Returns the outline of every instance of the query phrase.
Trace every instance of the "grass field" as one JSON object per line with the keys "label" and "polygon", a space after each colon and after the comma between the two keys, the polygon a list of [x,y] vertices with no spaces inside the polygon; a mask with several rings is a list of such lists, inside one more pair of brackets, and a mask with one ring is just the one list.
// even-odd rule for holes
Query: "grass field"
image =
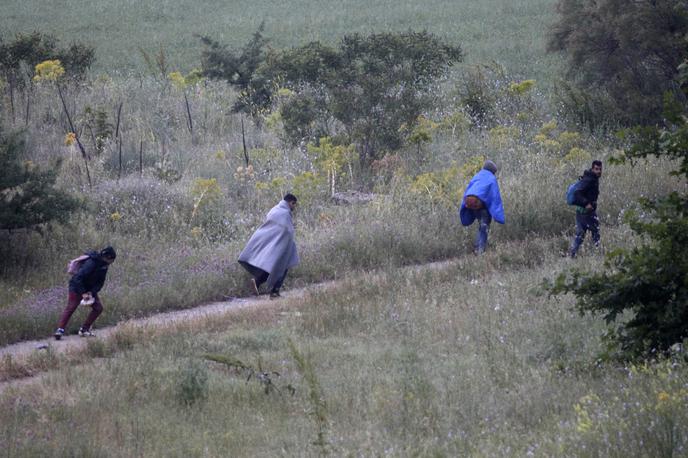
{"label": "grass field", "polygon": [[[568,267],[571,261],[554,256],[550,239],[504,244],[482,259],[464,258],[437,269],[389,269],[372,275],[352,276],[336,289],[312,293],[305,299],[276,303],[275,307],[149,334],[123,333],[113,347],[93,341],[88,354],[100,357],[80,366],[64,366],[37,382],[1,394],[0,413],[4,419],[0,439],[10,456],[322,456],[602,456],[685,456],[688,436],[686,366],[668,361],[653,365],[619,366],[596,359],[604,348],[598,335],[605,329],[601,321],[572,312],[570,297],[555,302],[540,290],[541,279]],[[231,368],[205,359],[206,354],[220,355],[266,373],[272,386],[248,369]],[[585,257],[579,261],[594,269],[596,257]]]}
{"label": "grass field", "polygon": [[96,46],[97,56],[95,71],[113,74],[144,70],[144,63],[138,48],[153,52],[162,47],[168,55],[171,69],[189,70],[199,65],[201,46],[195,35],[206,35],[234,47],[242,45],[261,23],[265,21],[265,33],[276,47],[296,46],[314,40],[334,42],[345,34],[426,29],[462,47],[466,53],[466,61],[473,64],[495,61],[501,63],[516,78],[532,78],[550,82],[557,72],[559,57],[544,54],[545,31],[554,18],[554,0],[432,0],[425,2],[377,0],[372,1],[358,0],[329,1],[305,0],[275,2],[246,0],[218,1],[195,1],[185,0],[146,2],[116,0],[112,1],[61,0],[48,2],[6,0],[3,5],[0,27],[3,35],[38,30],[51,33],[65,42],[76,40]]}
{"label": "grass field", "polygon": [[[89,153],[90,189],[79,150],[65,141],[69,126],[53,84],[35,84],[23,92],[0,94],[0,122],[5,130],[23,131],[28,142],[23,164],[55,168],[58,187],[82,198],[85,210],[45,233],[0,233],[0,345],[50,335],[66,298],[65,263],[85,249],[113,244],[119,253],[102,294],[106,309],[95,328],[245,293],[243,272],[234,260],[254,229],[288,189],[299,195],[295,237],[302,261],[287,278],[286,289],[337,279],[335,290],[310,292],[303,298],[274,301],[269,308],[142,332],[124,327],[111,339],[91,340],[85,352],[68,355],[45,351],[26,361],[0,360],[0,380],[40,373],[41,378],[9,385],[0,395],[0,455],[7,456],[688,456],[688,374],[683,351],[643,364],[626,364],[607,358],[603,320],[573,311],[573,297],[550,298],[542,282],[575,266],[593,270],[604,269],[604,251],[639,243],[623,218],[639,200],[686,190],[686,184],[668,174],[677,164],[653,158],[635,164],[611,165],[609,160],[628,146],[610,132],[591,132],[563,117],[550,89],[560,75],[561,57],[545,54],[546,29],[555,17],[554,0],[319,1],[315,0],[259,1],[5,0],[0,15],[0,35],[38,30],[96,46],[97,62],[86,82],[64,87],[67,102]],[[272,46],[280,48],[317,40],[334,42],[344,34],[426,29],[464,48],[467,62],[434,89],[429,141],[388,152],[377,170],[350,161],[337,175],[337,190],[357,189],[376,194],[368,205],[334,205],[323,171],[307,148],[285,142],[283,125],[230,112],[237,93],[222,82],[205,80],[180,90],[163,77],[148,73],[139,49],[166,52],[170,72],[199,66],[201,33],[237,48],[263,23]],[[479,258],[471,253],[476,227],[461,228],[455,213],[464,188],[486,157],[497,161],[507,225],[493,224],[487,253]],[[577,260],[565,259],[575,217],[564,201],[565,187],[597,158],[605,161],[599,203],[603,251],[585,246]],[[460,95],[471,84],[479,85],[490,120],[472,123]],[[120,141],[105,134],[100,148],[87,120],[94,111],[113,127],[121,106]],[[509,84],[524,78],[537,79],[533,88],[516,93]],[[242,121],[252,168],[243,163]],[[208,353],[235,362],[233,368],[207,359]],[[426,268],[422,264],[449,259],[441,268]],[[80,310],[69,325],[75,330],[85,310]],[[483,73],[462,72],[483,65]]]}

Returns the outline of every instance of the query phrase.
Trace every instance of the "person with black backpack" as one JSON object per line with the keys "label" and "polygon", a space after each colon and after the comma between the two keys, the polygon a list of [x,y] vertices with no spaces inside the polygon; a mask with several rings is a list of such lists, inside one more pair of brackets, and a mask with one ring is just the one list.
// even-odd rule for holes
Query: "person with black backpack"
{"label": "person with black backpack", "polygon": [[585,170],[583,175],[577,183],[574,188],[572,203],[576,208],[576,232],[569,251],[569,256],[574,259],[583,241],[587,231],[591,232],[593,241],[596,247],[600,246],[599,220],[596,212],[597,208],[597,201],[599,194],[599,180],[602,174],[602,162],[598,160],[593,160],[591,169]]}
{"label": "person with black backpack", "polygon": [[73,274],[69,282],[68,303],[62,314],[57,329],[54,334],[55,340],[60,340],[65,333],[65,329],[72,315],[79,305],[89,305],[92,309],[78,332],[78,336],[85,337],[94,336],[90,327],[102,312],[103,308],[98,293],[103,287],[109,266],[116,259],[116,253],[113,247],[109,246],[99,252],[91,251],[69,263],[68,271]]}

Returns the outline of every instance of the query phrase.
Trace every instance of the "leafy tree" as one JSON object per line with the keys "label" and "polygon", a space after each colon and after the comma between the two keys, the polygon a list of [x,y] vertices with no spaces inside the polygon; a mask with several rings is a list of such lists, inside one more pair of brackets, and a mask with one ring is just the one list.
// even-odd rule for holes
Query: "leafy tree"
{"label": "leafy tree", "polygon": [[81,206],[78,201],[68,194],[55,188],[56,174],[55,170],[41,170],[29,161],[22,162],[20,157],[26,147],[17,134],[7,136],[0,132],[0,230],[32,229],[40,231],[45,224],[54,221],[63,223],[68,221],[70,214]]}
{"label": "leafy tree", "polygon": [[202,54],[202,60],[203,76],[215,79],[223,79],[239,91],[239,96],[233,108],[234,112],[243,112],[256,116],[270,105],[271,93],[269,85],[257,71],[259,67],[265,60],[265,48],[268,41],[263,35],[264,24],[261,24],[250,40],[239,51],[233,51],[206,36],[201,37],[201,41],[206,47]]}
{"label": "leafy tree", "polygon": [[[624,313],[631,317],[620,323],[610,336],[627,357],[647,356],[657,352],[667,351],[671,346],[688,338],[688,193],[675,192],[656,200],[644,199],[641,203],[645,215],[629,214],[628,221],[632,229],[647,243],[629,250],[620,249],[612,252],[605,262],[605,272],[591,274],[576,270],[558,277],[550,290],[556,294],[571,292],[577,296],[577,306],[580,311],[603,315],[608,324],[614,322]],[[688,179],[688,107],[667,95],[665,115],[668,126],[663,128],[651,127],[639,127],[624,131],[622,135],[632,141],[633,147],[625,153],[623,160],[632,161],[650,156],[669,157],[679,162],[679,169],[672,174]]]}
{"label": "leafy tree", "polygon": [[[309,109],[308,121],[318,120],[320,126],[314,133],[324,134],[335,125],[342,126],[347,142],[356,143],[361,163],[376,159],[379,151],[399,149],[404,140],[403,125],[413,126],[424,109],[430,106],[432,83],[447,72],[448,68],[462,59],[462,50],[457,46],[449,45],[430,33],[424,32],[383,33],[366,36],[356,34],[344,36],[336,49],[315,41],[299,48],[270,53],[262,70],[268,80],[278,82],[311,101],[308,105],[301,99],[293,99]],[[285,126],[294,122],[299,111],[288,104],[281,108]]]}
{"label": "leafy tree", "polygon": [[457,46],[449,45],[428,32],[384,33],[365,36],[358,34],[344,36],[336,48],[314,41],[298,48],[265,51],[266,39],[262,36],[262,26],[240,52],[232,52],[205,36],[203,40],[207,47],[203,54],[204,74],[210,77],[225,79],[241,92],[234,109],[255,115],[269,111],[276,100],[275,93],[281,88],[290,89],[293,95],[282,100],[279,107],[286,133],[294,143],[344,133],[343,143],[356,143],[362,163],[374,160],[382,149],[397,149],[403,144],[404,134],[399,128],[403,125],[412,126],[422,111],[430,105],[431,85],[435,80],[446,73],[449,67],[462,60],[462,50]]}
{"label": "leafy tree", "polygon": [[5,41],[0,35],[0,74],[7,82],[12,112],[14,114],[14,91],[23,89],[29,81],[33,78],[35,66],[41,62],[52,60],[59,60],[63,67],[68,78],[77,79],[82,79],[95,60],[95,51],[93,47],[79,43],[74,43],[65,48],[60,48],[58,40],[53,36],[36,32],[26,34],[18,33],[12,41]]}
{"label": "leafy tree", "polygon": [[573,85],[563,85],[563,93],[575,112],[586,122],[600,122],[599,106],[604,109],[609,117],[626,124],[653,124],[661,121],[662,108],[661,99],[664,91],[673,91],[676,95],[680,95],[675,79],[677,68],[683,58],[688,30],[688,2],[684,0],[629,1],[625,0],[560,0],[557,6],[559,19],[550,29],[548,47],[550,51],[564,53],[568,59],[568,77]]}

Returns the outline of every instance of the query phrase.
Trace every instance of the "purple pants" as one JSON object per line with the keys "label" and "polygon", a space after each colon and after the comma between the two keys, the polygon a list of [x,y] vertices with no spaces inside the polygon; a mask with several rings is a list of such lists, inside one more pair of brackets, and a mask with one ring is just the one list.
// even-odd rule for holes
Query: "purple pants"
{"label": "purple pants", "polygon": [[[68,303],[62,314],[58,327],[65,329],[72,315],[80,304],[82,297],[80,294],[70,291],[68,297]],[[93,323],[103,311],[103,306],[99,299],[98,295],[94,296],[95,302],[90,306],[92,309],[81,327],[88,330]]]}

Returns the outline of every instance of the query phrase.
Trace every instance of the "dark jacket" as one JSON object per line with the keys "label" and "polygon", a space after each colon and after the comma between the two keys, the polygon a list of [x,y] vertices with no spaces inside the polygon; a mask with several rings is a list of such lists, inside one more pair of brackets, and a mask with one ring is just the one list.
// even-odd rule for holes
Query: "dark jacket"
{"label": "dark jacket", "polygon": [[597,207],[597,201],[599,194],[599,178],[590,170],[585,170],[583,177],[581,177],[581,181],[574,194],[574,205],[582,207],[586,207],[590,203],[595,211]]}
{"label": "dark jacket", "polygon": [[79,294],[90,292],[95,296],[100,291],[104,284],[108,269],[109,264],[102,259],[96,251],[86,253],[91,257],[82,263],[79,271],[69,280],[69,291]]}

